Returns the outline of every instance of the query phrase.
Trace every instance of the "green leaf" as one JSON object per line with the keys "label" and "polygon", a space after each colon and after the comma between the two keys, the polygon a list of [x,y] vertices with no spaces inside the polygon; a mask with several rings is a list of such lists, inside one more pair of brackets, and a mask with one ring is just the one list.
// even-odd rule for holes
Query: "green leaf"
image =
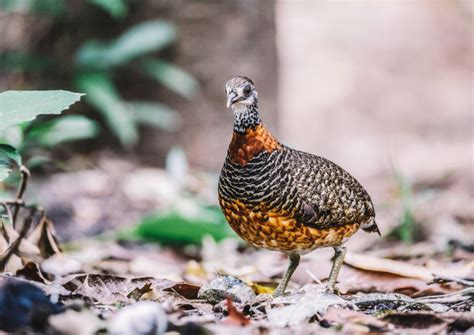
{"label": "green leaf", "polygon": [[105,73],[95,72],[85,72],[78,75],[76,79],[76,85],[83,91],[87,93],[86,100],[100,112],[105,119],[110,129],[117,137],[125,147],[133,146],[138,141],[138,133],[136,123],[123,101],[122,101],[111,80]]}
{"label": "green leaf", "polygon": [[21,127],[19,126],[13,126],[0,131],[0,143],[8,144],[14,146],[12,147],[20,148],[20,151],[23,143],[23,131]]}
{"label": "green leaf", "polygon": [[2,181],[7,178],[7,177],[13,168],[19,168],[22,164],[21,156],[17,150],[13,147],[9,145],[5,144],[0,144],[0,181]]}
{"label": "green leaf", "polygon": [[35,126],[28,131],[26,139],[28,141],[33,141],[45,147],[51,147],[66,142],[88,139],[97,136],[99,130],[99,126],[95,121],[91,120],[84,116],[80,115],[70,115],[48,121],[47,121]]}
{"label": "green leaf", "polygon": [[173,91],[188,99],[192,99],[198,91],[199,87],[199,83],[195,80],[193,76],[180,68],[170,63],[160,60],[148,59],[141,62],[141,68],[144,74],[149,76]]}
{"label": "green leaf", "polygon": [[177,130],[180,124],[180,119],[178,114],[173,110],[165,105],[160,103],[139,101],[135,101],[131,102],[127,102],[127,107],[132,114],[136,122],[146,125],[155,127],[166,130]]}
{"label": "green leaf", "polygon": [[136,228],[133,235],[128,237],[155,240],[163,244],[176,245],[200,244],[204,236],[210,235],[217,241],[227,238],[237,236],[229,227],[220,209],[216,206],[202,207],[192,216],[175,209],[170,211],[155,214],[145,217],[142,221]]}
{"label": "green leaf", "polygon": [[58,16],[64,13],[65,6],[64,5],[64,0],[0,0],[0,7],[13,12],[18,13],[30,13],[43,15]]}
{"label": "green leaf", "polygon": [[81,66],[96,68],[106,68],[126,63],[135,58],[161,49],[173,42],[176,37],[176,31],[173,25],[163,21],[156,20],[138,24],[129,29],[116,39],[110,43],[106,43],[95,41],[86,42],[80,49],[77,54],[76,63]]}
{"label": "green leaf", "polygon": [[110,15],[115,18],[122,18],[126,16],[128,11],[128,7],[126,1],[122,0],[88,0],[90,3],[104,10]]}
{"label": "green leaf", "polygon": [[13,51],[14,52],[5,52],[0,55],[0,70],[7,71],[14,71],[18,72],[29,71],[39,71],[43,70],[52,66],[53,62],[52,60],[45,57],[40,56],[26,53]]}
{"label": "green leaf", "polygon": [[0,94],[0,131],[8,127],[32,120],[38,115],[43,114],[58,114],[69,107],[80,99],[83,94],[60,90],[55,91],[7,91]]}

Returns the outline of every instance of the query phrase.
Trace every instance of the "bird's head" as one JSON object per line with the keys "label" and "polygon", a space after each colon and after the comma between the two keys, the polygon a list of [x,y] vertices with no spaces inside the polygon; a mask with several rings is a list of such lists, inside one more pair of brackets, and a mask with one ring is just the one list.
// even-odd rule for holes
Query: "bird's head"
{"label": "bird's head", "polygon": [[227,108],[232,107],[233,109],[237,109],[244,108],[250,106],[255,106],[257,102],[258,95],[256,90],[253,81],[246,77],[238,76],[231,79],[226,82],[225,88],[227,99]]}

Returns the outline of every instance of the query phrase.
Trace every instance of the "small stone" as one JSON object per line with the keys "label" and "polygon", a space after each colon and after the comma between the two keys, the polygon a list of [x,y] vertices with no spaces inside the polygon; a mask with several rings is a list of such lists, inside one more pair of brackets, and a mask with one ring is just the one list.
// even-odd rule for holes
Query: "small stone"
{"label": "small stone", "polygon": [[129,334],[138,335],[153,334],[160,335],[164,334],[167,328],[167,319],[163,308],[159,303],[148,301],[143,301],[127,306],[121,310],[114,316],[109,325],[108,328],[109,333],[113,335],[124,335]]}
{"label": "small stone", "polygon": [[216,304],[229,297],[232,301],[239,303],[245,303],[251,301],[256,298],[256,295],[251,287],[241,280],[235,277],[226,275],[220,275],[207,284],[202,286],[198,293],[198,298],[203,299],[213,304]]}

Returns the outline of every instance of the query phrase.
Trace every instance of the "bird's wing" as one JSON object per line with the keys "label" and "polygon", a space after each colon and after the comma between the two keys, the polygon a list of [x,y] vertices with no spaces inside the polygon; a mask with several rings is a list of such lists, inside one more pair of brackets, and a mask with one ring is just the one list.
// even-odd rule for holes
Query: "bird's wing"
{"label": "bird's wing", "polygon": [[348,224],[358,223],[363,224],[375,216],[374,208],[369,195],[356,179],[336,164],[322,157],[290,149],[291,162],[290,171],[293,185],[298,189],[299,205],[294,216],[302,223],[313,228],[322,228],[339,227]]}

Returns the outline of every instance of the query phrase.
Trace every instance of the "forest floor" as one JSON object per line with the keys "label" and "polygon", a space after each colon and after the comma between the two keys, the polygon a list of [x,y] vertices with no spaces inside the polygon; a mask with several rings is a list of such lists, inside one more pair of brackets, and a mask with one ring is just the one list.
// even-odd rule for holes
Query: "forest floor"
{"label": "forest floor", "polygon": [[[41,215],[41,208],[6,201],[13,217],[16,205],[20,208],[16,230],[10,225],[3,224],[0,244],[5,272],[0,275],[0,319],[6,331],[27,330],[53,333],[86,334],[107,331],[113,334],[173,333],[190,334],[241,334],[380,333],[453,333],[474,331],[474,246],[472,242],[472,217],[464,205],[441,209],[439,204],[454,203],[445,199],[459,195],[456,179],[442,180],[437,183],[412,185],[410,203],[406,203],[400,192],[385,192],[396,199],[380,207],[380,221],[384,237],[359,232],[349,241],[347,255],[338,280],[339,294],[326,294],[325,283],[331,266],[332,250],[321,249],[304,256],[284,296],[272,299],[271,295],[287,265],[287,257],[279,253],[249,247],[233,236],[199,233],[197,239],[180,229],[193,222],[195,231],[204,229],[207,219],[201,215],[196,222],[184,218],[194,211],[189,203],[212,201],[216,178],[202,173],[190,173],[185,185],[176,185],[181,178],[163,170],[139,167],[127,163],[108,159],[88,171],[59,174],[30,185],[49,218]],[[162,235],[161,243],[146,241],[146,236],[128,235],[131,223],[139,221],[141,214],[159,207],[173,207],[189,213],[163,222],[175,222],[172,231],[155,230]],[[431,190],[429,201],[423,201],[427,196],[423,188]],[[31,218],[31,229],[22,228]],[[180,171],[179,162],[172,167],[173,171]],[[437,215],[441,210],[445,214],[441,220]],[[178,243],[182,237],[187,243]],[[32,289],[30,284],[42,291]]]}

